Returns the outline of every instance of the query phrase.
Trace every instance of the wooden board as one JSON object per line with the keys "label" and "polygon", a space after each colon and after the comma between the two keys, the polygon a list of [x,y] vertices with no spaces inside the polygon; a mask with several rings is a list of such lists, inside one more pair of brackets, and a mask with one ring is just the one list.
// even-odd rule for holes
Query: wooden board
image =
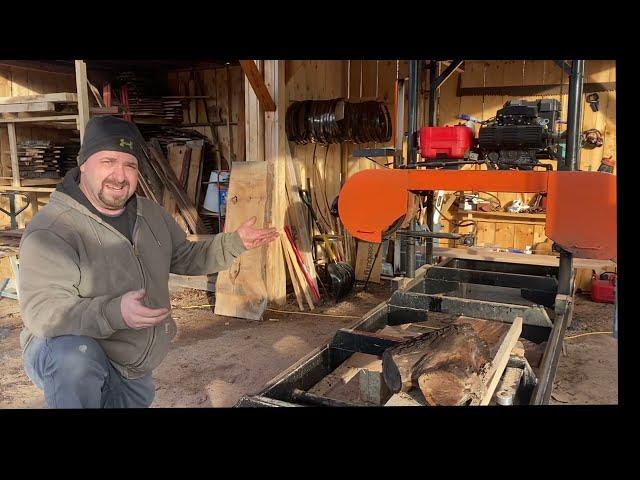
{"label": "wooden board", "polygon": [[[378,251],[379,244],[366,242],[362,241],[358,241],[357,246],[356,262],[355,273],[357,281],[366,281],[368,276],[370,275],[369,282],[380,283],[380,276],[382,260],[382,248]],[[378,254],[376,258],[376,253]]]}
{"label": "wooden board", "polygon": [[294,252],[293,247],[286,234],[281,234],[282,238],[282,245],[286,259],[291,263],[291,268],[300,288],[306,299],[310,310],[314,310],[315,306],[311,293],[311,288],[306,279],[302,266],[299,265],[297,258]]}
{"label": "wooden board", "polygon": [[307,218],[307,208],[302,201],[299,193],[302,187],[298,172],[292,158],[288,141],[285,146],[285,187],[287,198],[286,222],[290,227],[294,242],[301,254],[304,263],[317,291],[318,288],[317,276],[313,261],[311,233],[308,227]]}
{"label": "wooden board", "polygon": [[51,102],[35,102],[33,103],[27,103],[5,104],[0,104],[0,113],[8,113],[31,112],[51,112],[55,111],[55,104]]}
{"label": "wooden board", "polygon": [[534,225],[525,225],[519,224],[514,226],[514,235],[513,248],[518,249],[524,250],[528,246],[533,247],[534,239]]}
{"label": "wooden board", "polygon": [[475,244],[479,246],[489,246],[495,244],[495,232],[496,224],[488,222],[478,222],[477,224],[476,237]]}
{"label": "wooden board", "polygon": [[199,179],[200,166],[201,166],[204,141],[200,140],[190,141],[186,142],[187,147],[191,149],[191,154],[188,174],[186,191],[189,198],[196,206],[196,195],[198,190],[202,188],[198,183]]}
{"label": "wooden board", "polygon": [[300,311],[304,311],[302,287],[302,281],[294,266],[295,264],[290,254],[286,244],[288,240],[284,234],[280,234],[280,240],[287,267],[287,270],[290,281],[294,290],[295,295]]}
{"label": "wooden board", "polygon": [[503,248],[513,248],[514,237],[515,231],[515,227],[513,224],[503,223],[496,223],[495,236],[495,242],[496,246]]}
{"label": "wooden board", "polygon": [[372,355],[357,352],[352,355],[333,371],[324,377],[308,391],[317,395],[325,395],[331,392],[336,386],[347,383],[360,373],[360,371],[365,370],[380,372],[382,369],[382,362],[380,357]]}
{"label": "wooden board", "polygon": [[80,140],[83,140],[85,129],[90,116],[89,111],[88,86],[86,63],[82,60],[75,60],[76,82],[78,109],[78,118],[77,122],[80,133]]}
{"label": "wooden board", "polygon": [[[276,111],[266,111],[265,116],[265,160],[267,164],[267,206],[265,212],[265,219],[266,225],[274,227],[281,232],[284,226],[286,210],[285,169],[285,146],[286,142],[285,125],[285,76],[283,60],[264,60],[264,79],[269,92],[278,108]],[[265,266],[265,279],[268,279],[267,285],[268,299],[276,305],[284,305],[286,301],[286,281],[285,266],[281,242],[271,242],[267,247],[267,260]],[[251,65],[255,66],[254,62],[248,61]]]}
{"label": "wooden board", "polygon": [[[266,254],[264,247],[247,251],[237,258],[229,269],[219,273],[216,285],[216,295],[215,314],[256,320],[261,319],[267,305],[267,292],[263,272]],[[267,162],[233,162],[229,187],[225,231],[229,232],[234,231],[249,218],[256,216],[255,228],[264,228],[267,197]]]}
{"label": "wooden board", "polygon": [[[183,167],[183,163],[185,162],[187,147],[183,145],[172,144],[168,144],[168,160],[171,167],[177,178],[180,179]],[[163,205],[168,212],[172,215],[174,215],[176,210],[176,201],[174,195],[169,189],[165,189],[163,199]]]}
{"label": "wooden board", "polygon": [[0,105],[13,104],[33,103],[40,102],[77,102],[77,93],[72,93],[61,92],[55,93],[34,95],[18,96],[0,96]]}
{"label": "wooden board", "polygon": [[[493,252],[487,249],[478,247],[460,247],[456,248],[434,247],[434,255],[452,258],[456,258],[491,261],[510,263],[515,263],[559,267],[559,258],[553,255],[522,254],[502,252]],[[608,260],[574,258],[574,268],[615,268],[616,263]]]}
{"label": "wooden board", "polygon": [[170,190],[174,197],[180,213],[186,222],[191,232],[200,233],[204,232],[204,225],[193,203],[189,200],[185,191],[180,184],[179,180],[168,161],[163,154],[158,140],[154,138],[150,141],[149,158],[149,163],[159,176],[166,189]]}
{"label": "wooden board", "polygon": [[521,317],[517,317],[511,325],[494,358],[491,367],[488,372],[487,377],[488,381],[487,390],[479,405],[488,405],[491,399],[504,370],[509,360],[510,355],[518,340],[522,331],[522,324],[523,322]]}

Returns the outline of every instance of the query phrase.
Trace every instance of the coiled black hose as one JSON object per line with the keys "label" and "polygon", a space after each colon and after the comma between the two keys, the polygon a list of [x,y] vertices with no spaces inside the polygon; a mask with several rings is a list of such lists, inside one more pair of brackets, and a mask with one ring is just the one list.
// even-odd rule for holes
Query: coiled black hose
{"label": "coiled black hose", "polygon": [[354,103],[339,98],[331,100],[310,100],[294,102],[289,107],[286,114],[285,125],[288,139],[299,144],[315,143],[328,144],[345,142],[362,143],[376,142],[381,143],[387,142],[391,139],[392,131],[391,117],[388,108],[383,102],[369,101]]}

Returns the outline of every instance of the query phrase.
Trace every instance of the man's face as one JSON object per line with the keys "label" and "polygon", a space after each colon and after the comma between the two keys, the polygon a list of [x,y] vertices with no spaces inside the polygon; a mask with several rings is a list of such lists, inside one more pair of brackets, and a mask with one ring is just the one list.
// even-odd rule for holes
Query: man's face
{"label": "man's face", "polygon": [[121,210],[127,201],[136,192],[138,175],[138,161],[134,155],[122,152],[105,150],[92,154],[80,167],[81,175],[80,184],[81,188],[90,201],[99,210]]}

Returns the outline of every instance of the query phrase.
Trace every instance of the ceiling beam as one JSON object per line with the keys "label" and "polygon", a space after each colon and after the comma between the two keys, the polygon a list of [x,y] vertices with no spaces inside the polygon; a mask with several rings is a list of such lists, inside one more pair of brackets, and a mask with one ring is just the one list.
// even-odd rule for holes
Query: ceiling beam
{"label": "ceiling beam", "polygon": [[240,64],[242,69],[253,89],[264,111],[268,112],[272,111],[276,111],[276,105],[265,84],[262,75],[253,60],[240,60]]}

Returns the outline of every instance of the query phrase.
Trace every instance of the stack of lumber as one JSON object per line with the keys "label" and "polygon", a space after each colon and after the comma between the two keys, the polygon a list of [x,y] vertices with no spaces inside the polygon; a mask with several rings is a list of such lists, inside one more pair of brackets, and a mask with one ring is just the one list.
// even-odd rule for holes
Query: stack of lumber
{"label": "stack of lumber", "polygon": [[18,143],[17,154],[18,152],[18,165],[21,178],[60,178],[61,174],[60,166],[63,146],[56,145],[49,141],[37,140],[27,140]]}
{"label": "stack of lumber", "polygon": [[122,72],[117,79],[121,87],[126,87],[128,98],[128,112],[132,114],[136,122],[143,122],[148,119],[162,120],[171,123],[176,123],[182,121],[183,100],[178,98],[163,98],[166,93],[166,87],[150,74],[138,72]]}
{"label": "stack of lumber", "polygon": [[62,150],[60,162],[60,173],[62,177],[70,170],[77,166],[77,158],[80,147],[80,141],[79,137],[74,139],[69,142],[62,145]]}
{"label": "stack of lumber", "polygon": [[77,113],[77,93],[59,93],[43,94],[19,96],[0,97],[0,114],[4,118],[50,116],[54,116],[58,114],[72,114]]}

